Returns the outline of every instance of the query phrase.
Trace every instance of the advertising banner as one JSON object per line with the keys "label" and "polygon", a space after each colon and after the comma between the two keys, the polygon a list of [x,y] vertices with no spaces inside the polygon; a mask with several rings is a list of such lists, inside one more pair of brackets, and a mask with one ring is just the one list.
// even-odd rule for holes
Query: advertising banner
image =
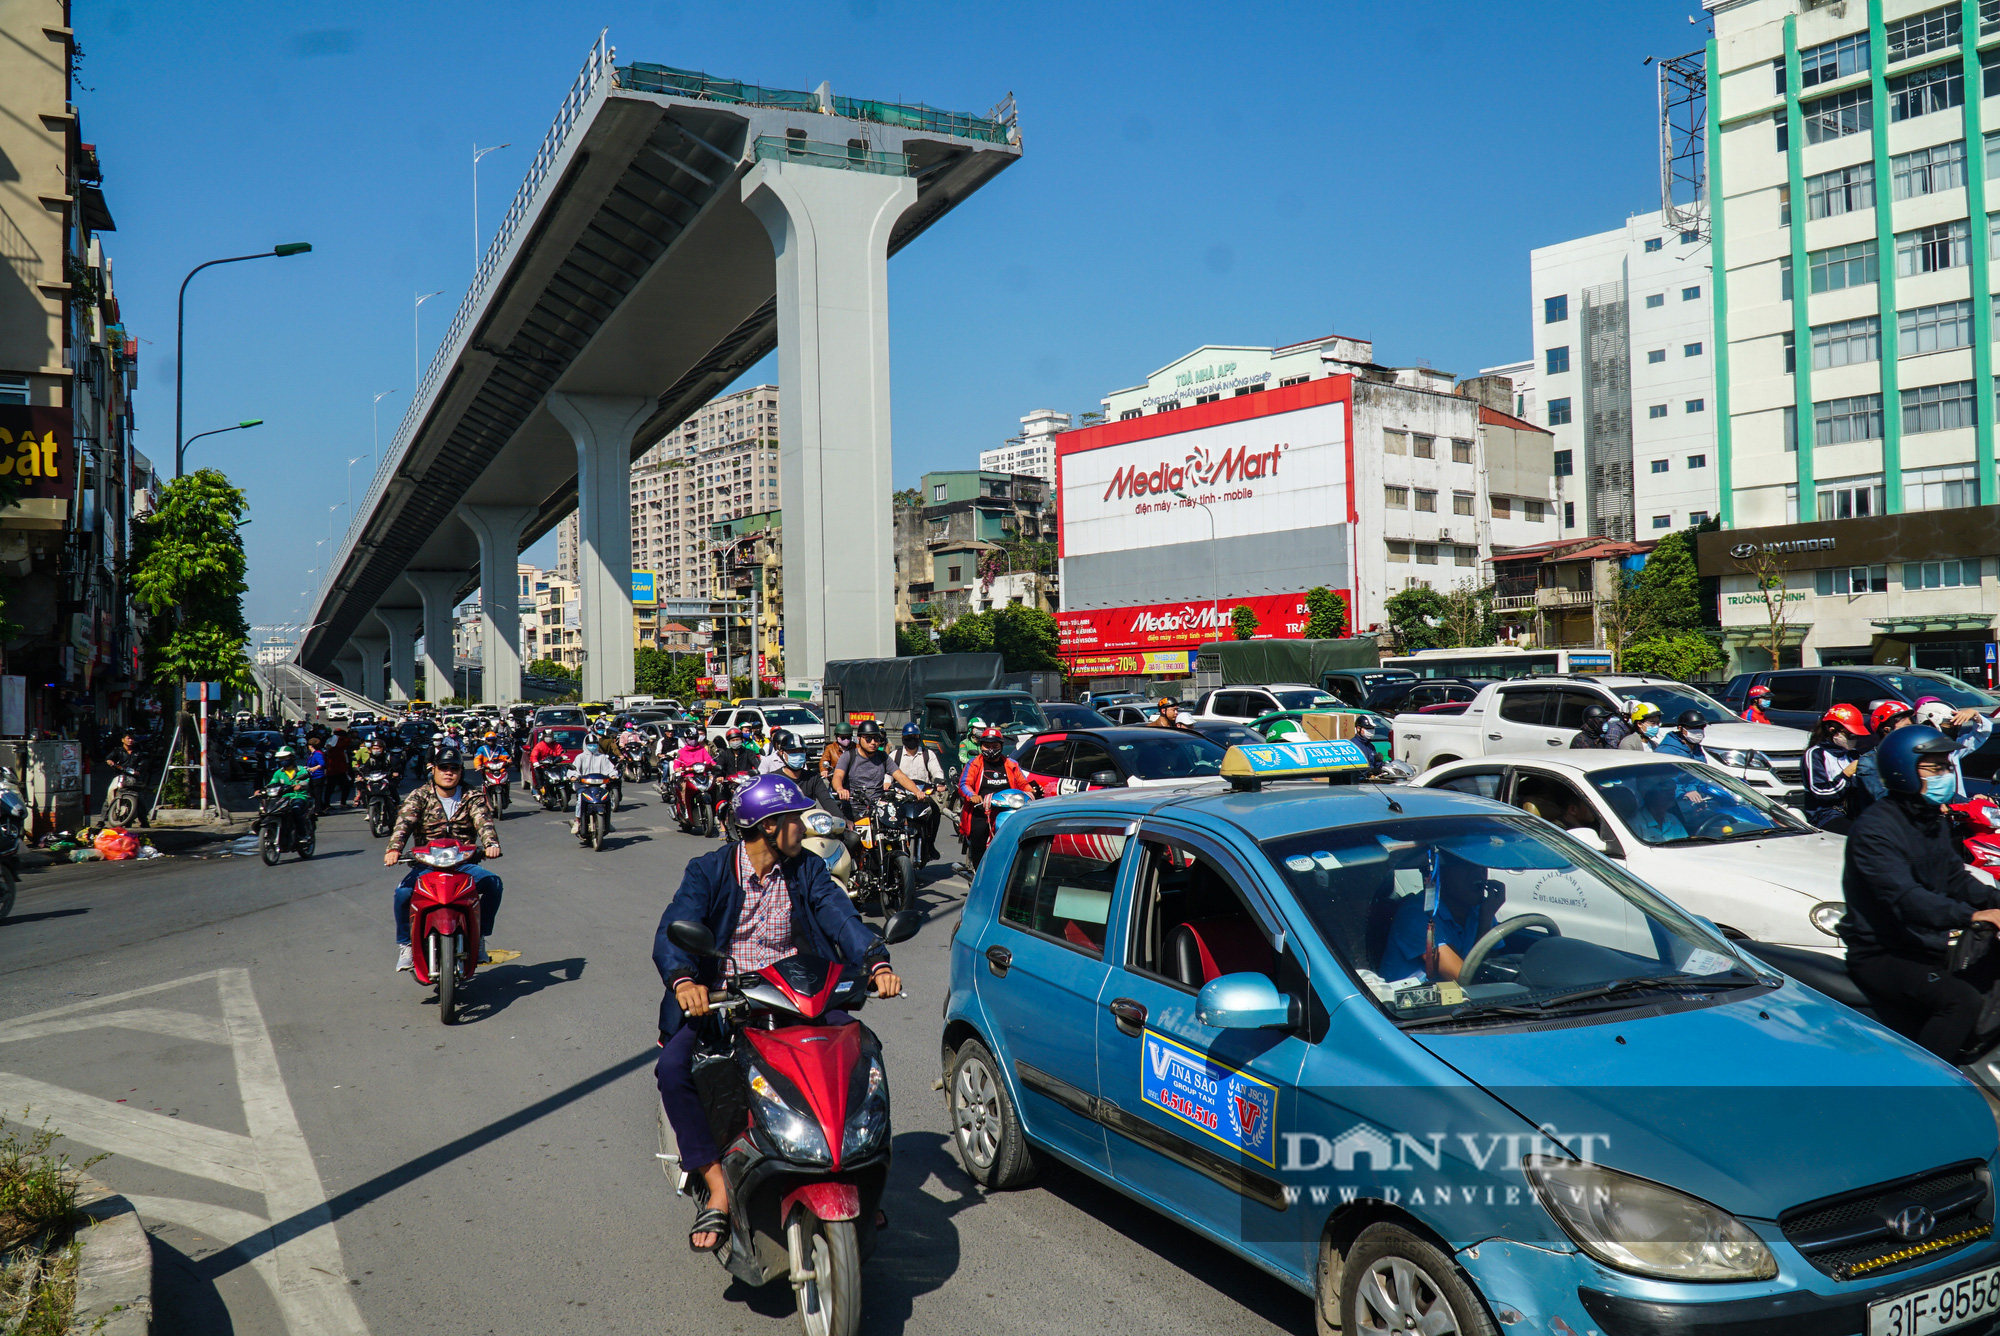
{"label": "advertising banner", "polygon": [[631,600],[635,607],[651,607],[656,605],[657,574],[649,571],[633,570],[631,574]]}
{"label": "advertising banner", "polygon": [[[1214,602],[1162,604],[1057,613],[1060,651],[1065,657],[1132,651],[1188,650],[1211,641],[1234,638],[1229,616],[1236,606],[1248,606],[1260,622],[1254,638],[1302,639],[1309,616],[1303,591],[1290,594],[1221,599]],[[1099,673],[1189,671],[1184,669],[1139,668],[1108,670]]]}
{"label": "advertising banner", "polygon": [[23,405],[0,405],[0,477],[22,484],[24,497],[43,498],[69,498],[75,491],[72,409]]}
{"label": "advertising banner", "polygon": [[1069,675],[1080,677],[1105,676],[1182,676],[1192,673],[1193,651],[1170,651],[1121,654],[1080,655],[1069,659],[1068,666]]}

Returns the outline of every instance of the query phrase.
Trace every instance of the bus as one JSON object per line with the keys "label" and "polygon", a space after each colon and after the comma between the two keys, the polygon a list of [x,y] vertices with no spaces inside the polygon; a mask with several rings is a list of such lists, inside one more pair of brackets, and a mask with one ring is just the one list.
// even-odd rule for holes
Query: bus
{"label": "bus", "polygon": [[1426,650],[1407,655],[1388,655],[1381,658],[1381,667],[1406,669],[1423,679],[1459,678],[1494,679],[1611,672],[1613,655],[1607,650],[1533,649],[1505,646]]}

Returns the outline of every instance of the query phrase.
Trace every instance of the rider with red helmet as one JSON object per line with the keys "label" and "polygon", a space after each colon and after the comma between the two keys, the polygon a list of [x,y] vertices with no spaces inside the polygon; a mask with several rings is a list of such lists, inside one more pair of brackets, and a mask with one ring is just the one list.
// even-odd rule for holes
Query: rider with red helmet
{"label": "rider with red helmet", "polygon": [[994,829],[991,799],[994,794],[1010,788],[1036,793],[1025,773],[1015,761],[1003,754],[1005,734],[999,727],[987,726],[976,733],[979,752],[965,767],[961,774],[959,789],[963,801],[959,831],[968,858],[976,868]]}
{"label": "rider with red helmet", "polygon": [[1872,803],[1886,797],[1887,791],[1880,778],[1879,763],[1874,751],[1889,734],[1914,722],[1910,706],[1901,701],[1892,699],[1873,702],[1868,712],[1869,735],[1868,750],[1862,755],[1855,777]]}
{"label": "rider with red helmet", "polygon": [[1866,790],[1856,779],[1868,733],[1866,721],[1859,708],[1851,704],[1837,704],[1824,713],[1803,756],[1803,777],[1806,790],[1805,815],[1816,826],[1840,834],[1869,801]]}
{"label": "rider with red helmet", "polygon": [[1750,687],[1747,694],[1748,699],[1746,707],[1741,716],[1747,722],[1762,724],[1768,724],[1772,722],[1765,711],[1771,695],[1771,689],[1766,685],[1758,684]]}

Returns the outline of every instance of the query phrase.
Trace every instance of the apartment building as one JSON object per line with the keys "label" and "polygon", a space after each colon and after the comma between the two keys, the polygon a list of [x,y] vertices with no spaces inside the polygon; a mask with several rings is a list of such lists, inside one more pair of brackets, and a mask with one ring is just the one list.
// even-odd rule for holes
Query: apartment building
{"label": "apartment building", "polygon": [[1723,532],[1703,536],[1700,569],[1721,579],[1720,615],[1736,669],[1768,665],[1773,604],[1783,605],[1781,662],[1916,664],[1989,682],[2000,598],[2000,491],[1995,484],[1991,257],[1999,238],[1989,196],[2000,153],[2000,4],[1828,3],[1818,0],[1706,0],[1717,30],[1708,55],[1708,183],[1714,256],[1717,442]]}
{"label": "apartment building", "polygon": [[[993,606],[993,581],[980,574],[981,556],[1007,545],[1056,543],[1055,487],[1039,476],[979,471],[936,471],[923,475],[914,495],[899,495],[893,513],[897,622],[921,621],[932,625]],[[1011,582],[1001,601],[1031,601],[1053,612],[1057,602],[1055,573],[1042,559],[1048,548],[1024,548],[1022,560],[1045,566],[1034,582]],[[1003,570],[1017,563],[1003,558]]]}
{"label": "apartment building", "polygon": [[1719,510],[1708,245],[1700,229],[1669,226],[1657,212],[1629,217],[1621,227],[1531,252],[1532,319],[1535,349],[1532,386],[1522,387],[1539,400],[1537,420],[1554,435],[1554,472],[1567,480],[1560,537],[1602,536],[1613,541],[1643,540],[1703,522]]}
{"label": "apartment building", "polygon": [[999,448],[981,452],[979,459],[979,471],[1039,477],[1053,489],[1056,480],[1055,463],[1055,438],[1058,433],[1070,430],[1071,415],[1048,409],[1037,409],[1020,419],[1022,431]]}

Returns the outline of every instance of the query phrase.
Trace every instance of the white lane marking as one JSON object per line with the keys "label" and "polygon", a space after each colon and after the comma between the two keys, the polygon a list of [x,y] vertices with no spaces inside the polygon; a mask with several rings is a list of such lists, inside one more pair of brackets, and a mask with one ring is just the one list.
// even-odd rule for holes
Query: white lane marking
{"label": "white lane marking", "polygon": [[210,971],[158,984],[150,985],[120,993],[100,996],[0,1022],[0,1036],[13,1027],[96,1009],[112,1004],[179,988],[217,977],[220,971]]}
{"label": "white lane marking", "polygon": [[263,1191],[264,1178],[254,1149],[248,1137],[102,1099],[8,1072],[0,1072],[0,1108],[11,1112],[28,1107],[33,1118],[46,1115],[61,1133],[98,1149],[253,1191]]}
{"label": "white lane marking", "polygon": [[112,1026],[221,1045],[230,1044],[229,1033],[219,1020],[190,1013],[154,1008],[134,1008],[101,1014],[65,1017],[40,1021],[12,1024],[0,1029],[0,1043],[40,1038],[52,1035]]}

